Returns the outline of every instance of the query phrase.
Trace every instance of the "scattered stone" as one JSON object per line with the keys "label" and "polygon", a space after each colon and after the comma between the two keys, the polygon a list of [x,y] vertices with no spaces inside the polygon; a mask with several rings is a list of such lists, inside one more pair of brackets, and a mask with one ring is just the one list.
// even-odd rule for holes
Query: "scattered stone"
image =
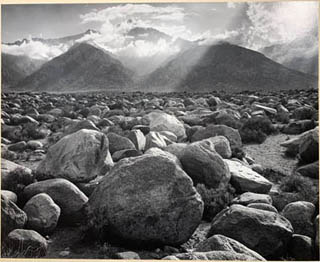
{"label": "scattered stone", "polygon": [[24,211],[21,210],[17,205],[2,194],[1,195],[1,241],[4,241],[9,233],[14,229],[23,228],[25,224],[27,221],[27,216]]}
{"label": "scattered stone", "polygon": [[16,229],[9,233],[8,237],[8,241],[11,248],[21,253],[26,257],[30,257],[34,258],[38,257],[42,257],[46,255],[48,246],[46,239],[41,236],[40,234],[33,230],[17,229]]}
{"label": "scattered stone", "polygon": [[234,204],[247,205],[254,203],[263,203],[272,205],[272,199],[269,195],[265,194],[254,193],[250,192],[245,192],[247,193],[244,193],[232,200],[233,205]]}
{"label": "scattered stone", "polygon": [[166,147],[167,145],[166,141],[168,140],[158,132],[155,132],[151,131],[151,133],[150,131],[146,137],[146,143],[145,150],[147,150],[153,147],[159,148],[162,149]]}
{"label": "scattered stone", "polygon": [[193,134],[191,138],[191,142],[199,141],[208,138],[216,136],[222,136],[226,137],[229,141],[231,147],[241,147],[242,143],[240,135],[238,131],[238,130],[232,128],[224,125],[210,125],[205,128],[197,131]]}
{"label": "scattered stone", "polygon": [[56,227],[60,216],[60,211],[61,213],[60,207],[56,205],[50,196],[44,193],[40,193],[40,194],[33,196],[26,204],[23,209],[27,215],[28,219],[27,224],[27,228],[32,229],[44,235],[52,233]]}
{"label": "scattered stone", "polygon": [[59,178],[54,179],[50,179],[34,183],[25,187],[23,193],[27,200],[34,196],[41,193],[45,193],[49,195],[52,199],[61,209],[61,215],[63,216],[63,220],[72,222],[77,221],[83,219],[82,212],[83,207],[87,203],[88,199],[76,186],[69,181],[65,179]]}
{"label": "scattered stone", "polygon": [[8,146],[8,150],[15,151],[20,151],[20,152],[25,150],[27,147],[27,143],[25,141],[21,141],[16,143],[15,143]]}
{"label": "scattered stone", "polygon": [[227,164],[229,168],[231,175],[231,183],[234,188],[240,193],[247,192],[259,193],[264,194],[269,192],[272,186],[272,183],[268,180],[240,162],[226,159],[225,161]]}
{"label": "scattered stone", "polygon": [[205,185],[210,188],[225,188],[230,180],[230,173],[228,167],[220,155],[216,152],[213,144],[207,140],[205,141],[201,141],[190,144],[183,150],[180,160],[182,164],[183,168],[186,172],[193,180],[196,184],[201,183]]}
{"label": "scattered stone", "polygon": [[6,190],[1,190],[1,196],[3,196],[9,200],[16,204],[18,199],[17,195],[14,192]]}
{"label": "scattered stone", "polygon": [[196,252],[200,252],[221,251],[228,251],[241,254],[247,255],[253,257],[255,261],[256,260],[264,261],[265,259],[255,251],[251,250],[244,245],[237,241],[226,236],[217,234],[218,235],[214,235],[198,244],[195,250]]}
{"label": "scattered stone", "polygon": [[43,178],[64,178],[72,182],[87,182],[100,175],[104,175],[113,165],[113,162],[109,152],[109,147],[108,138],[103,133],[92,130],[83,129],[64,137],[55,144],[49,148],[45,159],[41,162],[37,168],[37,173]]}
{"label": "scattered stone", "polygon": [[314,214],[315,210],[315,206],[312,203],[304,201],[298,201],[289,204],[285,206],[281,213],[285,217],[290,221],[294,229],[294,233],[304,235],[314,238],[314,233],[313,221],[312,221]]}
{"label": "scattered stone", "polygon": [[18,190],[18,184],[27,185],[33,182],[33,175],[31,169],[25,167],[5,159],[1,159],[1,189],[8,190],[15,192],[19,191]]}
{"label": "scattered stone", "polygon": [[137,150],[142,151],[145,149],[146,141],[146,139],[144,135],[141,130],[137,129],[135,130],[131,130],[128,136],[128,138],[132,141],[135,146]]}
{"label": "scattered stone", "polygon": [[247,206],[253,208],[259,209],[272,212],[278,213],[277,209],[273,206],[269,204],[261,203],[250,203],[252,204],[248,204]]}
{"label": "scattered stone", "polygon": [[293,234],[288,248],[289,253],[289,257],[293,258],[298,261],[309,261],[314,260],[312,239],[310,237],[302,235],[297,234]]}
{"label": "scattered stone", "polygon": [[217,234],[222,234],[238,241],[253,250],[257,252],[267,259],[274,259],[279,258],[285,254],[287,250],[286,248],[287,244],[290,240],[293,233],[293,229],[289,221],[282,216],[276,213],[243,206],[235,204],[219,213],[212,221],[210,230],[207,236],[211,236]]}
{"label": "scattered stone", "polygon": [[117,259],[122,259],[131,260],[136,259],[140,260],[140,259],[139,255],[135,252],[129,251],[125,252],[121,252],[115,253],[114,258]]}

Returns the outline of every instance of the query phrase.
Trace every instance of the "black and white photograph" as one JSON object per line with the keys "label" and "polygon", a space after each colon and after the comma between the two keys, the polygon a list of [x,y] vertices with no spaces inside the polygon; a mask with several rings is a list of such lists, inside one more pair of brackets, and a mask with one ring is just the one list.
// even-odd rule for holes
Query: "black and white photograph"
{"label": "black and white photograph", "polygon": [[319,1],[191,2],[127,2],[25,3],[1,3],[1,261],[30,258],[41,261],[78,259],[82,261],[133,260],[291,261],[319,261],[319,158],[318,97]]}

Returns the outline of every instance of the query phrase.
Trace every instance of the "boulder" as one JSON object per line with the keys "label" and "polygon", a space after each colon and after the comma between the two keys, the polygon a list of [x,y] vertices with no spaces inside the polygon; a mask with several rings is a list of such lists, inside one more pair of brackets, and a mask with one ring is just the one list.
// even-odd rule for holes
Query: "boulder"
{"label": "boulder", "polygon": [[215,151],[214,146],[211,142],[207,140],[205,141],[201,141],[190,144],[182,151],[182,155],[180,159],[182,164],[183,168],[196,184],[201,183],[205,185],[210,188],[225,188],[228,184],[230,180],[230,173],[228,167],[220,155]]}
{"label": "boulder", "polygon": [[182,123],[174,116],[165,113],[161,111],[156,111],[149,113],[146,117],[150,122],[149,126],[151,131],[169,131],[173,133],[180,139],[185,137],[186,135],[185,129]]}
{"label": "boulder", "polygon": [[99,131],[99,130],[93,122],[89,120],[72,120],[64,129],[64,135],[66,135],[74,133],[79,131],[80,130],[84,129],[88,130],[92,130]]}
{"label": "boulder", "polygon": [[229,251],[235,253],[242,254],[250,256],[256,260],[264,261],[265,259],[260,255],[256,252],[248,248],[244,245],[237,241],[226,236],[217,234],[218,235],[214,235],[207,239],[199,243],[195,249],[196,252],[200,252],[221,251]]}
{"label": "boulder", "polygon": [[65,221],[71,221],[69,222],[78,221],[84,218],[81,216],[83,207],[87,203],[88,199],[74,184],[69,181],[65,179],[59,178],[54,179],[50,179],[34,183],[25,187],[23,193],[26,199],[29,199],[34,196],[41,193],[45,193],[49,195],[52,199],[61,209],[61,215]]}
{"label": "boulder", "polygon": [[23,209],[27,215],[28,219],[27,224],[27,228],[32,229],[44,235],[52,233],[56,227],[59,219],[61,210],[59,206],[56,205],[50,196],[45,193],[41,193],[32,197],[25,205]]}
{"label": "boulder", "polygon": [[108,138],[102,133],[97,131],[83,129],[64,137],[55,144],[49,148],[45,158],[39,165],[36,172],[44,178],[64,178],[72,182],[86,182],[91,180],[100,175],[104,175],[113,165],[113,162],[109,152],[109,145]]}
{"label": "boulder", "polygon": [[257,252],[267,259],[274,259],[279,258],[285,254],[287,250],[287,245],[291,238],[292,237],[293,229],[289,221],[282,216],[276,213],[243,206],[235,204],[223,210],[213,219],[208,236],[211,236],[217,234],[223,234],[226,236],[236,240],[243,244],[247,247]]}
{"label": "boulder", "polygon": [[113,161],[117,162],[118,161],[124,158],[131,157],[133,157],[138,156],[142,154],[141,152],[136,150],[137,149],[122,149],[124,150],[116,151],[112,156]]}
{"label": "boulder", "polygon": [[2,194],[1,195],[1,241],[4,241],[9,233],[14,229],[23,228],[25,224],[27,221],[27,216],[24,211],[21,210],[17,205]]}
{"label": "boulder", "polygon": [[307,135],[302,138],[300,143],[299,146],[299,158],[305,163],[311,163],[316,161],[319,160],[319,134],[314,131],[315,132],[311,132]]}
{"label": "boulder", "polygon": [[213,144],[215,151],[223,158],[229,159],[232,155],[230,144],[227,138],[223,136],[215,136],[201,141],[208,141]]}
{"label": "boulder", "polygon": [[135,145],[133,144],[131,140],[126,137],[121,136],[115,133],[111,133],[113,132],[107,134],[107,135],[109,142],[110,153],[112,154],[118,151],[126,149],[136,149]]}
{"label": "boulder", "polygon": [[191,138],[191,142],[199,141],[208,138],[216,136],[222,136],[226,137],[229,141],[231,147],[241,147],[242,143],[240,135],[238,131],[238,130],[232,128],[224,125],[209,125],[205,128],[199,130],[194,133]]}
{"label": "boulder", "polygon": [[173,154],[173,155],[177,156],[178,160],[179,159],[182,157],[183,151],[187,146],[187,144],[185,143],[174,143],[169,145],[164,148],[163,149],[163,150]]}
{"label": "boulder", "polygon": [[27,147],[27,143],[25,141],[21,141],[16,143],[15,143],[8,146],[8,150],[13,151],[21,151],[19,152],[24,151]]}
{"label": "boulder", "polygon": [[114,255],[114,258],[117,259],[133,260],[134,259],[140,260],[140,256],[135,252],[131,251],[127,251],[125,252],[119,252]]}
{"label": "boulder", "polygon": [[31,169],[28,168],[5,159],[1,159],[1,189],[8,190],[15,192],[17,192],[19,183],[20,184],[25,185],[27,185],[33,182],[33,175]]}
{"label": "boulder", "polygon": [[246,205],[251,208],[261,209],[262,210],[278,213],[277,209],[273,206],[271,204],[259,203],[253,203]]}
{"label": "boulder", "polygon": [[303,176],[315,179],[319,179],[319,161],[317,161],[300,167],[296,170],[296,172]]}
{"label": "boulder", "polygon": [[14,192],[6,190],[1,190],[1,195],[7,198],[11,201],[16,204],[18,199],[16,194]]}
{"label": "boulder", "polygon": [[264,194],[269,192],[272,186],[272,183],[268,180],[250,168],[241,163],[240,162],[226,159],[225,161],[227,164],[229,168],[231,175],[231,183],[234,188],[240,193],[247,192],[260,193]]}
{"label": "boulder", "polygon": [[17,252],[21,253],[26,257],[32,257],[32,258],[45,256],[47,252],[48,245],[47,240],[34,230],[16,229],[9,233],[8,238],[8,244],[13,250],[17,250]]}
{"label": "boulder", "polygon": [[313,245],[312,240],[310,237],[302,235],[297,234],[293,234],[293,235],[289,244],[289,249],[288,247],[289,254],[288,254],[290,258],[294,258],[297,261],[309,261],[314,260],[313,251]]}
{"label": "boulder", "polygon": [[250,192],[246,192],[235,198],[232,201],[233,204],[248,205],[254,203],[263,203],[272,205],[272,199],[269,195],[265,194],[254,193]]}
{"label": "boulder", "polygon": [[137,129],[138,130],[131,130],[129,134],[128,133],[128,138],[132,141],[135,146],[137,150],[142,151],[145,149],[146,139],[144,135],[141,130]]}
{"label": "boulder", "polygon": [[127,243],[151,245],[155,244],[178,245],[187,241],[200,223],[203,211],[203,203],[200,196],[196,191],[191,180],[172,158],[173,155],[163,152],[161,155],[146,154],[138,157],[124,159],[118,162],[114,167],[103,179],[92,194],[89,201],[90,213],[92,215],[91,224],[95,232],[100,235],[104,235],[114,241],[121,239]]}
{"label": "boulder", "polygon": [[211,251],[209,252],[199,252],[185,253],[181,253],[169,256],[162,258],[164,260],[206,260],[221,261],[219,260],[225,261],[229,260],[238,261],[250,261],[257,260],[256,258],[246,254],[237,253],[230,251]]}
{"label": "boulder", "polygon": [[290,134],[295,135],[300,134],[304,132],[312,129],[315,128],[315,121],[311,120],[298,120],[288,124],[283,127],[282,132],[286,134]]}
{"label": "boulder", "polygon": [[305,235],[313,238],[314,236],[313,218],[315,210],[315,206],[312,203],[304,201],[297,201],[289,204],[285,206],[281,213],[285,217],[290,221],[293,227],[295,233],[298,234]]}
{"label": "boulder", "polygon": [[146,141],[145,150],[147,150],[153,147],[159,148],[162,149],[166,147],[167,146],[167,142],[165,142],[169,139],[167,139],[158,132],[156,132],[150,131],[146,136]]}

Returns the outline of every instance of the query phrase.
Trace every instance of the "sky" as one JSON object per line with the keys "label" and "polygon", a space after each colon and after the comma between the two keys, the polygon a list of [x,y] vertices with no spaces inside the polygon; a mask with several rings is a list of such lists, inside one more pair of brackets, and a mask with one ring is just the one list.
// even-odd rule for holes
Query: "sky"
{"label": "sky", "polygon": [[[170,35],[175,39],[179,37],[192,41],[202,39],[201,44],[209,44],[222,40],[227,41],[257,50],[275,44],[288,43],[297,39],[307,39],[317,45],[318,19],[318,3],[314,1],[296,1],[298,2],[244,3],[197,3],[135,4],[45,4],[15,5],[2,5],[2,43],[11,42],[24,38],[38,37],[47,38],[55,38],[85,32],[88,28],[98,30],[102,34],[90,36],[96,43],[110,51],[119,52],[125,50],[131,50],[132,46],[125,46],[127,43],[123,35],[133,27],[152,27]],[[48,47],[42,46],[38,43],[30,43],[29,46],[20,47],[21,51],[34,53],[43,51],[47,59],[64,52],[67,47]],[[173,50],[169,43],[162,42],[157,45],[163,51]],[[152,48],[142,41],[134,46],[141,51]],[[143,52],[149,54],[153,52]],[[15,49],[13,52],[20,51]]]}

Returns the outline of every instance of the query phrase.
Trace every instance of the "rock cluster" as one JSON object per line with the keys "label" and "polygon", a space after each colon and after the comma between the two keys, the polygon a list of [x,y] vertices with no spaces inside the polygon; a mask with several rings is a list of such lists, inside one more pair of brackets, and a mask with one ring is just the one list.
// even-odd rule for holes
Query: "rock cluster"
{"label": "rock cluster", "polygon": [[[137,259],[146,257],[141,248],[157,249],[147,258],[180,259],[251,260],[280,259],[284,258],[302,260],[318,259],[316,249],[319,245],[317,196],[308,194],[308,189],[301,188],[301,184],[313,185],[318,182],[318,149],[317,94],[311,90],[262,94],[244,92],[232,95],[211,93],[197,94],[172,93],[168,94],[136,93],[111,94],[97,93],[90,94],[2,93],[2,113],[1,217],[2,225],[1,236],[3,244],[22,251],[25,257],[45,257],[51,244],[50,239],[56,232],[72,225],[93,243],[111,243],[122,248],[105,258]],[[246,155],[244,143],[262,143],[267,137],[271,138],[277,133],[288,134],[288,139],[281,144],[289,158],[297,157],[297,166],[290,177],[276,176],[261,163],[255,163],[254,156]],[[211,227],[199,237],[199,231],[206,223],[208,219]],[[64,256],[70,256],[70,248],[59,252]]]}

